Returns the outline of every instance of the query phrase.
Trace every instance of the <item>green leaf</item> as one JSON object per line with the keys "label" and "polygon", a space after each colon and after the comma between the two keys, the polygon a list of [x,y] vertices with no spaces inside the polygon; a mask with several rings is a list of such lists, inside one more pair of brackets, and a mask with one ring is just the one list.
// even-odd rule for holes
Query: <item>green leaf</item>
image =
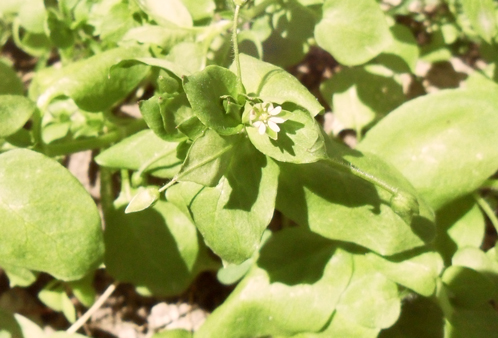
{"label": "green leaf", "polygon": [[69,282],[70,287],[73,294],[84,306],[89,307],[95,302],[96,296],[96,292],[93,286],[94,277],[94,273],[90,273],[80,280]]}
{"label": "green leaf", "polygon": [[182,0],[140,0],[136,2],[140,5],[141,9],[160,25],[167,26],[175,25],[189,27],[193,26],[192,17]]}
{"label": "green leaf", "polygon": [[337,312],[346,318],[362,326],[373,329],[378,328],[387,328],[393,325],[398,319],[400,312],[401,303],[396,284],[390,281],[381,274],[372,270],[369,260],[366,260],[363,255],[354,255],[354,272],[348,286],[342,295],[337,306]]}
{"label": "green leaf", "polygon": [[316,120],[306,112],[298,110],[291,111],[284,111],[282,117],[288,120],[279,125],[280,129],[277,140],[273,139],[266,134],[261,135],[255,127],[251,126],[247,127],[246,130],[250,140],[258,150],[278,161],[296,163],[310,163],[318,161],[327,157],[324,140],[324,136]]}
{"label": "green leaf", "polygon": [[312,333],[300,334],[292,337],[295,338],[325,338],[334,337],[369,338],[377,338],[380,329],[376,328],[368,328],[358,324],[336,311],[332,316],[331,320],[328,324],[326,328],[322,331],[318,333]]}
{"label": "green leaf", "polygon": [[[101,19],[101,23],[99,27],[96,27],[95,35],[99,35],[99,38],[103,40],[104,43],[108,43],[112,45],[119,44],[121,39],[132,29],[138,25],[138,23],[135,19],[138,14],[131,12],[131,7],[128,3],[112,1],[107,1],[107,3],[114,2],[111,8],[102,10],[100,11]],[[95,4],[92,9],[97,11]],[[105,1],[100,3],[105,6]]]}
{"label": "green leaf", "polygon": [[302,228],[288,228],[273,235],[264,246],[256,266],[237,286],[226,301],[215,310],[196,334],[198,338],[207,337],[255,337],[285,335],[287,336],[305,331],[317,332],[327,323],[353,272],[352,257],[349,253],[335,246],[332,242],[322,238]]}
{"label": "green leaf", "polygon": [[2,245],[0,249],[0,265],[4,262],[9,265],[46,272],[61,280],[78,280],[101,263],[104,249],[100,218],[96,205],[80,183],[64,168],[58,163],[38,153],[20,149],[6,152],[0,155],[0,215],[1,222],[0,229],[2,236]]}
{"label": "green leaf", "polygon": [[315,37],[318,45],[330,53],[339,63],[350,66],[366,63],[392,44],[392,37],[390,31],[383,13],[376,1],[372,0],[343,1],[341,0],[326,0],[323,6],[323,15],[322,20],[315,26]]}
{"label": "green leaf", "polygon": [[47,34],[53,44],[59,48],[63,49],[71,47],[74,43],[74,39],[73,34],[68,24],[57,15],[57,12],[52,9],[47,11],[46,28],[47,26]]}
{"label": "green leaf", "polygon": [[262,21],[260,25],[255,27],[260,29],[263,22],[266,27],[264,29],[271,30],[271,34],[263,41],[264,61],[286,68],[295,65],[304,58],[309,50],[309,42],[313,37],[316,19],[317,15],[311,10],[300,4],[296,1],[290,1],[283,4],[279,10],[271,9],[267,10],[266,16],[261,17]]}
{"label": "green leaf", "polygon": [[36,80],[45,84],[43,93],[38,99],[39,107],[45,107],[55,98],[59,96],[67,96],[74,100],[78,107],[86,111],[95,112],[106,110],[125,97],[140,83],[150,69],[142,64],[128,68],[116,68],[110,73],[111,67],[124,59],[145,56],[149,53],[142,47],[122,47],[109,50],[86,59],[71,64],[52,74],[49,78]]}
{"label": "green leaf", "polygon": [[128,67],[138,64],[142,64],[150,66],[159,68],[167,71],[171,73],[177,77],[175,78],[181,79],[185,75],[191,75],[192,73],[190,70],[178,64],[167,59],[163,59],[148,57],[139,57],[131,59],[126,59],[121,61],[111,68]]}
{"label": "green leaf", "polygon": [[0,337],[13,338],[26,338],[30,337],[45,338],[45,334],[41,328],[36,324],[30,320],[18,314],[12,314],[1,308],[0,309]]}
{"label": "green leaf", "polygon": [[226,262],[238,264],[251,257],[259,248],[262,235],[273,216],[277,186],[278,167],[271,159],[258,152],[248,141],[240,143],[233,151],[230,162],[218,184],[214,187],[205,187],[198,193],[190,204],[190,208],[195,224],[203,236],[206,243],[212,250]]}
{"label": "green leaf", "polygon": [[2,121],[0,125],[0,138],[4,138],[13,134],[23,127],[35,111],[36,107],[34,103],[25,97],[16,95],[0,95],[0,120]]}
{"label": "green leaf", "polygon": [[15,20],[13,28],[13,37],[18,47],[28,54],[39,57],[47,57],[52,47],[51,43],[47,36],[43,33],[34,33],[26,31],[20,36],[19,26]]}
{"label": "green leaf", "polygon": [[131,41],[135,41],[144,44],[153,44],[159,46],[166,52],[168,51],[177,44],[184,41],[193,41],[196,35],[195,30],[173,26],[171,27],[162,27],[155,25],[144,25],[129,30],[123,37],[122,41],[126,42]]}
{"label": "green leaf", "polygon": [[362,130],[375,120],[382,117],[403,103],[405,99],[401,85],[395,81],[393,77],[384,76],[370,72],[368,68],[362,67],[344,69],[335,75],[330,79],[321,84],[320,90],[324,98],[331,107],[335,116],[345,129],[354,129],[359,135]]}
{"label": "green leaf", "polygon": [[140,110],[147,124],[154,132],[158,136],[167,141],[172,141],[176,139],[186,138],[177,128],[180,124],[193,117],[193,113],[185,94],[179,94],[175,93],[170,95],[166,94],[153,96],[153,97],[145,101],[141,101],[139,104]]}
{"label": "green leaf", "polygon": [[497,32],[496,21],[496,16],[495,3],[491,0],[468,0],[466,1],[461,1],[461,5],[464,12],[470,21],[471,25],[476,31],[482,39],[489,43],[491,43]]}
{"label": "green leaf", "polygon": [[385,49],[383,51],[375,60],[375,61],[384,65],[396,72],[400,73],[404,73],[408,72],[415,73],[415,68],[419,55],[419,49],[417,45],[417,42],[411,31],[408,27],[401,24],[396,24],[389,28],[393,37],[392,44]]}
{"label": "green leaf", "polygon": [[[313,95],[293,76],[281,68],[275,66],[244,54],[240,54],[240,62],[243,84],[248,94],[253,94],[265,101],[272,102],[282,105],[286,102],[293,103],[305,109],[313,116],[323,112],[324,109]],[[234,70],[234,64],[230,68]]]}
{"label": "green leaf", "polygon": [[487,256],[484,252],[477,248],[467,247],[461,249],[456,252],[452,259],[452,264],[467,267],[475,270],[482,273],[486,276],[490,278],[495,284],[495,292],[498,293],[498,262]]}
{"label": "green leaf", "polygon": [[447,268],[441,278],[443,282],[450,292],[450,299],[452,303],[458,306],[469,307],[473,307],[485,304],[489,302],[495,292],[495,286],[492,280],[484,275],[470,268],[455,265]]}
{"label": "green leaf", "polygon": [[206,186],[216,186],[229,166],[236,150],[236,146],[242,141],[242,136],[238,135],[228,136],[221,136],[209,129],[203,135],[196,139],[190,148],[186,158],[177,176],[177,181],[185,181],[194,182]]}
{"label": "green leaf", "polygon": [[177,44],[171,49],[166,57],[167,60],[169,60],[177,66],[180,66],[188,72],[184,75],[190,75],[202,69],[205,65],[206,51],[203,45],[196,42],[189,42],[185,41]]}
{"label": "green leaf", "polygon": [[214,265],[207,263],[207,249],[199,241],[197,232],[189,217],[172,203],[160,200],[152,207],[147,209],[140,213],[124,214],[122,208],[110,212],[106,219],[106,230],[104,234],[106,246],[105,259],[106,268],[113,277],[124,282],[130,282],[139,287],[145,287],[154,294],[158,295],[169,296],[178,294],[185,290],[199,272]]}
{"label": "green leaf", "polygon": [[240,121],[240,116],[233,114],[228,114],[224,107],[222,97],[227,95],[237,99],[238,94],[237,89],[237,78],[235,74],[229,70],[218,66],[208,66],[202,71],[183,78],[183,84],[185,92],[195,114],[204,125],[215,130],[218,133],[222,135],[230,135],[235,134],[241,131],[243,127]]}
{"label": "green leaf", "polygon": [[5,0],[0,3],[0,13],[5,14],[17,13],[19,10],[19,9],[23,2],[22,2],[18,0]]}
{"label": "green leaf", "polygon": [[451,258],[457,250],[466,247],[471,247],[478,248],[481,246],[485,232],[485,220],[482,212],[472,196],[466,196],[452,202],[438,211],[436,217],[438,222],[437,231],[438,231],[435,242],[435,246],[444,259],[447,265],[450,265]]}
{"label": "green leaf", "polygon": [[369,131],[363,141],[359,144],[358,149],[374,153],[401,171],[434,209],[438,209],[456,199],[474,191],[490,176],[495,172],[498,165],[498,148],[494,146],[498,139],[498,135],[495,131],[498,127],[498,117],[494,110],[498,104],[497,91],[447,90],[412,100],[395,110]]}
{"label": "green leaf", "polygon": [[60,282],[54,280],[49,283],[38,293],[38,297],[45,305],[54,310],[59,312],[63,312],[67,320],[72,324],[76,319],[76,311],[74,306],[65,291],[64,285]]}
{"label": "green leaf", "polygon": [[152,186],[148,187],[140,187],[137,192],[132,199],[125,210],[126,214],[140,211],[144,210],[148,208],[152,205],[159,199],[160,195],[159,191],[157,186]]}
{"label": "green leaf", "polygon": [[44,2],[43,0],[23,0],[21,5],[19,9],[18,18],[21,26],[31,33],[35,33],[39,34],[44,33],[44,23],[46,19],[46,12]]}
{"label": "green leaf", "polygon": [[0,77],[3,81],[0,81],[0,95],[9,94],[18,95],[22,95],[24,92],[24,86],[21,80],[13,69],[8,65],[1,61],[0,62]]}
{"label": "green leaf", "polygon": [[[339,171],[327,164],[322,162],[297,165],[283,163],[279,164],[281,168],[277,198],[277,209],[299,224],[310,227],[311,230],[327,238],[355,243],[370,249],[382,255],[390,255],[424,245],[424,241],[431,239],[430,232],[434,233],[430,212],[426,207],[422,207],[420,217],[415,217],[410,226],[389,207],[390,194],[347,172]],[[375,166],[366,167],[365,165],[360,167],[367,171]],[[392,178],[400,182],[399,174]],[[378,170],[390,167],[379,165]],[[383,171],[396,173],[392,169]]]}
{"label": "green leaf", "polygon": [[181,0],[186,7],[192,16],[192,19],[195,21],[211,18],[216,8],[215,0]]}
{"label": "green leaf", "polygon": [[368,260],[376,270],[380,272],[390,280],[411,289],[420,294],[427,297],[431,296],[435,291],[436,285],[436,281],[443,268],[443,261],[437,252],[429,251],[424,252],[415,254],[411,253],[404,253],[394,256],[388,258],[384,258],[372,253],[365,254]]}
{"label": "green leaf", "polygon": [[38,276],[30,270],[20,267],[9,266],[4,264],[3,263],[2,268],[6,274],[9,279],[9,286],[12,288],[16,286],[26,287],[29,286],[35,282]]}
{"label": "green leaf", "polygon": [[251,258],[239,264],[229,264],[221,269],[217,271],[217,278],[219,282],[225,285],[229,285],[234,284],[237,282],[248,273],[254,263],[254,259]]}
{"label": "green leaf", "polygon": [[164,178],[172,178],[179,170],[183,160],[184,154],[182,153],[180,143],[176,142],[168,142],[163,140],[156,136],[152,130],[143,130],[123,140],[99,154],[95,159],[98,164],[102,166],[114,168],[120,168],[134,170],[139,170],[157,177]]}

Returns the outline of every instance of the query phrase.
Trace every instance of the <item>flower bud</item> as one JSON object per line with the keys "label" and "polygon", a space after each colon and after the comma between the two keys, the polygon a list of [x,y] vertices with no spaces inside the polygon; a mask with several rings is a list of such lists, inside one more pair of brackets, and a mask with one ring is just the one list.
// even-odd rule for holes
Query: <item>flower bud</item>
{"label": "flower bud", "polygon": [[129,213],[141,211],[149,207],[159,199],[160,194],[156,186],[145,187],[140,187],[136,195],[132,199],[125,210],[126,215]]}
{"label": "flower bud", "polygon": [[404,192],[400,191],[393,195],[390,201],[391,207],[393,211],[403,219],[406,223],[411,224],[412,217],[419,214],[419,205],[416,197],[411,194]]}

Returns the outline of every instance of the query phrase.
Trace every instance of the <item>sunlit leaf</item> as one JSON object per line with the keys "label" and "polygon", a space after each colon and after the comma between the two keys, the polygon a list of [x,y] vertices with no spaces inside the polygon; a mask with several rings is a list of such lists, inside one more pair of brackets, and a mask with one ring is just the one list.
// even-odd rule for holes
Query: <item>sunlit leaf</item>
{"label": "sunlit leaf", "polygon": [[0,252],[0,265],[4,262],[9,265],[22,267],[33,270],[47,272],[62,280],[75,280],[81,278],[101,263],[104,249],[100,218],[96,205],[80,183],[60,164],[38,153],[27,150],[13,150],[0,155],[0,210],[2,241]]}
{"label": "sunlit leaf", "polygon": [[489,177],[495,172],[498,165],[498,148],[494,146],[498,139],[498,135],[495,131],[498,127],[498,116],[495,111],[498,104],[496,92],[491,89],[487,91],[476,91],[460,90],[448,90],[418,98],[399,107],[369,131],[358,147],[361,150],[372,152],[393,165],[408,179],[433,208],[438,209],[446,204],[475,190]]}
{"label": "sunlit leaf", "polygon": [[316,26],[315,31],[315,35],[318,45],[333,55],[342,64],[351,66],[365,63],[376,56],[391,44],[392,38],[384,15],[376,1],[372,0],[342,1],[343,0],[326,0],[323,6],[323,18]]}

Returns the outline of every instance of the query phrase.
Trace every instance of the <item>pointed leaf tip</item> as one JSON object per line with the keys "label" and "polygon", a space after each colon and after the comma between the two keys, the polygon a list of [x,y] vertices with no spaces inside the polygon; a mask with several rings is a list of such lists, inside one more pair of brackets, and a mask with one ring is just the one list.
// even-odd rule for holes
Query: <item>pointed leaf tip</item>
{"label": "pointed leaf tip", "polygon": [[127,214],[144,210],[148,208],[154,204],[159,198],[160,194],[158,188],[154,186],[143,188],[141,187],[136,195],[132,199],[125,210],[126,215]]}

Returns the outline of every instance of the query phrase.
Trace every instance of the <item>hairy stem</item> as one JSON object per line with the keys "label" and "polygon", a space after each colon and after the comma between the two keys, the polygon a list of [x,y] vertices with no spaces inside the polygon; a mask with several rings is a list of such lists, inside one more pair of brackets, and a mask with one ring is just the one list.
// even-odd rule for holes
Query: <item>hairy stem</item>
{"label": "hairy stem", "polygon": [[238,79],[237,84],[237,89],[238,93],[245,93],[245,91],[242,82],[241,69],[239,56],[238,39],[238,26],[239,14],[241,6],[236,4],[234,15],[232,31],[232,41],[234,53],[234,60],[236,68],[236,74]]}

